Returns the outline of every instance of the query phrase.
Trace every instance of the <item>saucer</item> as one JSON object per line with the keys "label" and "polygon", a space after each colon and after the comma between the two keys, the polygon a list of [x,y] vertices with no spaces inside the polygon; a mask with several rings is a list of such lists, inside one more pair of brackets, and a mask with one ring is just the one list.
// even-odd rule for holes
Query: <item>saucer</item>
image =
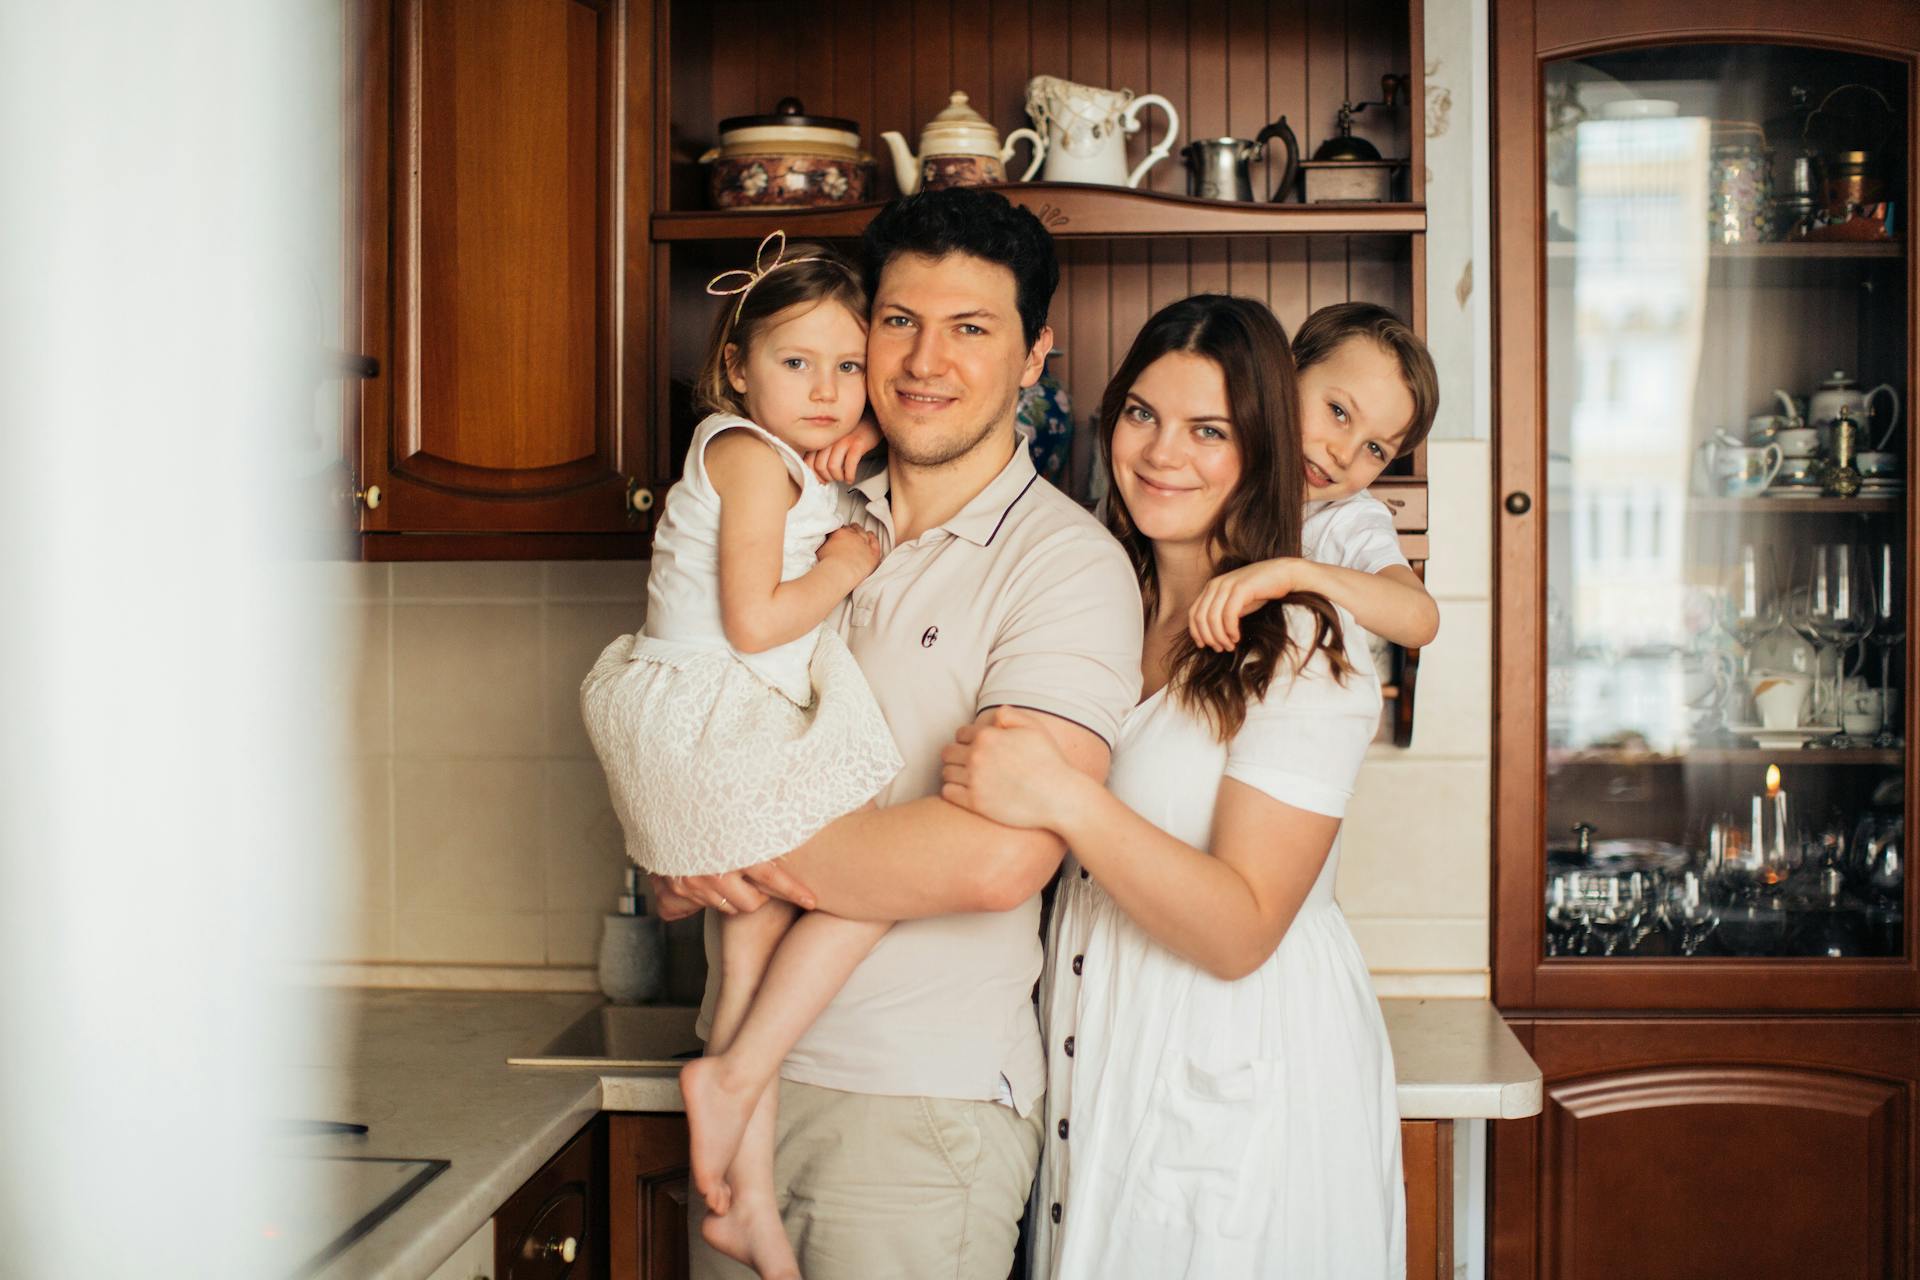
{"label": "saucer", "polygon": [[1736,734],[1753,738],[1757,746],[1766,750],[1799,750],[1811,739],[1835,735],[1841,730],[1839,725],[1803,725],[1788,729],[1770,729],[1757,725],[1729,725],[1728,730]]}

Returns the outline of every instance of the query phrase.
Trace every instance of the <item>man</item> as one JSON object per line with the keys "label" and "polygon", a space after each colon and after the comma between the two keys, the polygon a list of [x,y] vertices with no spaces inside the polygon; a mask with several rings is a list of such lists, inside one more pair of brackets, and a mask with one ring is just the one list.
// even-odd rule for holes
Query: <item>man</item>
{"label": "man", "polygon": [[[1138,698],[1142,625],[1138,586],[1123,551],[1086,513],[1036,475],[1014,424],[1020,388],[1036,381],[1053,340],[1045,319],[1059,271],[1050,237],[1035,217],[994,193],[961,187],[909,197],[880,212],[864,236],[873,301],[867,368],[868,395],[889,449],[887,467],[849,492],[849,518],[876,533],[885,558],[844,607],[840,628],[889,721],[906,765],[875,808],[842,817],[785,859],[740,873],[656,883],[663,912],[754,910],[768,891],[847,916],[897,921],[790,1056],[782,1072],[776,1176],[788,1231],[808,1280],[956,1276],[966,1280],[1006,1280],[1039,1149],[1044,1060],[1030,994],[1040,971],[1039,896],[1064,851],[1051,833],[1003,828],[940,800],[941,751],[962,724],[1014,706],[1042,725],[1080,769],[1103,779],[1120,719]],[[694,1275],[711,1280],[752,1274],[707,1248],[694,1231]]]}

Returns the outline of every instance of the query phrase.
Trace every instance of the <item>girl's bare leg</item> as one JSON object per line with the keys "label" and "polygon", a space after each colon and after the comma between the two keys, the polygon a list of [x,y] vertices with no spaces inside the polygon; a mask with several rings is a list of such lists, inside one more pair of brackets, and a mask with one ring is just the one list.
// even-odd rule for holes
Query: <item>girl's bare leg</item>
{"label": "girl's bare leg", "polygon": [[723,1214],[728,1210],[729,1190],[725,1176],[741,1137],[736,1130],[717,1147],[705,1138],[711,1137],[705,1109],[697,1106],[689,1084],[704,1075],[704,1065],[728,1048],[742,1028],[779,942],[791,926],[797,913],[793,905],[773,898],[756,911],[742,915],[723,915],[720,920],[721,980],[704,1057],[683,1068],[681,1078],[692,1136],[692,1176],[696,1187],[714,1213]]}
{"label": "girl's bare leg", "polygon": [[[785,933],[748,1001],[752,1009],[720,1035],[730,973],[723,973],[722,993],[708,1055],[684,1067],[680,1078],[690,1124],[694,1182],[716,1213],[726,1213],[726,1196],[740,1194],[738,1179],[732,1176],[751,1121],[757,1123],[762,1109],[772,1115],[772,1103],[762,1106],[787,1055],[890,926],[884,923],[849,920],[816,911],[806,914]],[[770,1190],[772,1135],[769,1122],[765,1179]],[[723,921],[723,959],[731,967],[725,925]],[[717,1205],[713,1187],[721,1191]]]}

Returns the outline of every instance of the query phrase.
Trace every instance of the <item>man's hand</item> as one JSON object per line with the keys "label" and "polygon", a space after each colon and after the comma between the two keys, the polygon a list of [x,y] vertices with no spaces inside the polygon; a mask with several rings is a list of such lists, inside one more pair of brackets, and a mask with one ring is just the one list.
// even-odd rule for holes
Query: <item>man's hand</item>
{"label": "man's hand", "polygon": [[735,871],[716,875],[677,877],[650,876],[657,914],[667,922],[686,918],[707,907],[728,915],[751,913],[772,897],[785,900],[804,910],[813,910],[817,902],[810,889],[786,869],[778,858]]}

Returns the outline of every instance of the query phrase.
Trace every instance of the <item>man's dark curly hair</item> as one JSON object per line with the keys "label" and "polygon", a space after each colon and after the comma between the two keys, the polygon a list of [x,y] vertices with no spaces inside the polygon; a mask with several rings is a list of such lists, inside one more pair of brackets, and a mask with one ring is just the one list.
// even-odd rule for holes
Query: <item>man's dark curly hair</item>
{"label": "man's dark curly hair", "polygon": [[999,193],[975,187],[951,187],[900,198],[888,205],[868,224],[863,241],[868,290],[875,298],[882,269],[897,255],[904,253],[939,258],[958,251],[1008,268],[1015,276],[1017,307],[1029,349],[1046,325],[1051,299],[1059,283],[1060,271],[1052,237],[1034,213],[1013,204]]}

